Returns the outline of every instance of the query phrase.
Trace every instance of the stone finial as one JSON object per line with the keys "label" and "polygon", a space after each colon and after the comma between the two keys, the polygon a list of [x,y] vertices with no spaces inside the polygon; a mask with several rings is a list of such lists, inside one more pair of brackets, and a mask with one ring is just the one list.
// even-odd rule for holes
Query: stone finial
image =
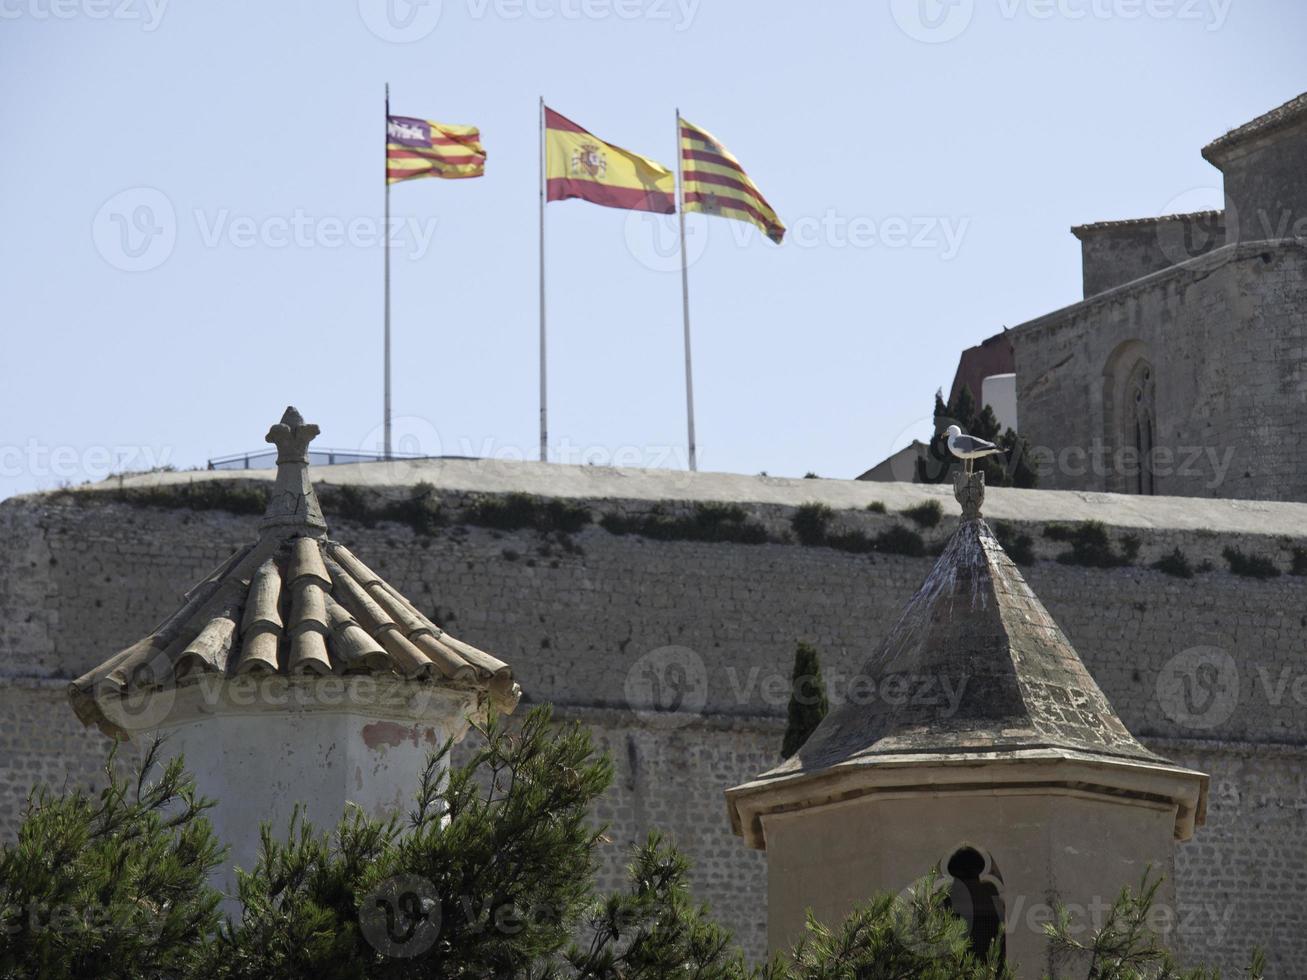
{"label": "stone finial", "polygon": [[277,476],[260,526],[266,532],[270,529],[307,529],[313,533],[325,533],[327,526],[308,473],[308,445],[320,432],[318,425],[305,422],[299,412],[292,406],[287,408],[279,422],[270,427],[265,440],[277,447]]}
{"label": "stone finial", "polygon": [[288,406],[279,422],[272,426],[265,437],[265,441],[275,445],[278,450],[277,464],[298,462],[307,464],[308,459],[307,453],[309,444],[321,431],[316,424],[305,423],[302,416],[294,406]]}
{"label": "stone finial", "polygon": [[962,508],[962,518],[963,522],[980,519],[985,493],[985,478],[983,472],[977,471],[969,474],[959,471],[954,473],[954,488],[955,496]]}

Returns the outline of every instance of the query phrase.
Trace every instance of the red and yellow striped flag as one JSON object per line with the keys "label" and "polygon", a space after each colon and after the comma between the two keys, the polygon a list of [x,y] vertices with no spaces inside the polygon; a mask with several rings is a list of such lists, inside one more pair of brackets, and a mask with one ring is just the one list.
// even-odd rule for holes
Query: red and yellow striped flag
{"label": "red and yellow striped flag", "polygon": [[712,134],[680,118],[680,145],[682,161],[682,201],[684,210],[718,215],[755,224],[772,241],[779,244],[785,233],[785,227],[734,156]]}
{"label": "red and yellow striped flag", "polygon": [[387,182],[392,183],[415,178],[469,178],[484,176],[486,153],[480,142],[479,129],[473,126],[448,125],[420,119],[388,115],[387,136]]}
{"label": "red and yellow striped flag", "polygon": [[599,139],[559,113],[545,106],[546,179],[547,201],[556,201],[577,198],[604,206],[669,214],[675,212],[675,175],[671,170],[649,159]]}

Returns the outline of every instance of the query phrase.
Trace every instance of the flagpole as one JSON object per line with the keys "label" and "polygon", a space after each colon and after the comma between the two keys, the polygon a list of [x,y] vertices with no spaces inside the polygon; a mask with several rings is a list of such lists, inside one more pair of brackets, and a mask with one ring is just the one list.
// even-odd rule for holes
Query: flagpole
{"label": "flagpole", "polygon": [[383,144],[386,155],[384,176],[385,180],[385,198],[382,237],[384,264],[384,394],[383,417],[383,457],[390,460],[392,451],[391,369],[391,308],[390,285],[390,183],[388,174],[389,110],[389,83],[385,84],[385,118],[386,138]]}
{"label": "flagpole", "polygon": [[539,415],[540,439],[540,462],[548,462],[547,390],[546,343],[545,253],[545,217],[547,165],[545,139],[545,108],[542,95],[539,100],[540,154],[539,221],[539,383],[540,404]]}
{"label": "flagpole", "polygon": [[688,264],[686,250],[685,217],[685,194],[683,181],[681,143],[681,118],[677,107],[676,112],[676,152],[679,193],[678,211],[680,244],[684,342],[688,448],[688,463],[690,471],[697,471],[691,350],[691,343],[688,286]]}

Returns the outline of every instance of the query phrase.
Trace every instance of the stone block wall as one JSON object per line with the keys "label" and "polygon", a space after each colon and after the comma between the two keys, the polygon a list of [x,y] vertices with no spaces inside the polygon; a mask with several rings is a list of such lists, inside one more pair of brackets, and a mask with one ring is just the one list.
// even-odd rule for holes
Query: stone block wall
{"label": "stone block wall", "polygon": [[[384,520],[371,526],[327,516],[334,535],[449,630],[512,663],[530,702],[554,702],[561,716],[582,719],[617,763],[615,783],[595,815],[611,825],[603,882],[618,886],[630,846],[656,827],[676,838],[695,861],[694,886],[754,954],[763,952],[765,931],[765,859],[729,833],[722,790],[774,765],[781,740],[794,642],[815,642],[834,699],[858,664],[870,656],[930,567],[932,558],[845,552],[784,541],[796,507],[813,499],[833,505],[838,526],[874,534],[894,525],[916,528],[900,511],[924,500],[947,500],[949,517],[921,534],[932,549],[950,534],[958,509],[940,488],[669,474],[664,477],[523,464],[474,479],[470,462],[429,472],[450,523],[429,536]],[[1154,749],[1213,775],[1208,826],[1179,850],[1177,876],[1183,949],[1232,970],[1255,942],[1268,948],[1276,977],[1307,974],[1307,908],[1297,899],[1307,879],[1307,579],[1288,575],[1264,581],[1231,575],[1219,555],[1228,543],[1271,559],[1287,573],[1293,548],[1307,544],[1307,505],[1256,504],[1196,527],[1184,519],[1183,502],[991,490],[987,511],[1011,534],[1028,534],[1036,561],[1023,570],[1130,728]],[[255,533],[256,518],[133,505],[90,491],[5,501],[0,512],[0,835],[13,836],[23,795],[32,781],[92,783],[107,743],[80,728],[63,699],[62,683],[140,637],[175,607],[181,593]],[[567,538],[529,528],[507,531],[472,525],[461,518],[471,503],[509,487],[564,498],[600,514],[694,513],[700,499],[735,499],[778,543],[746,545],[646,538],[612,533],[595,524]],[[1112,541],[1137,536],[1139,555],[1128,568],[1090,568],[1056,561],[1067,545],[1043,537],[1045,526],[1089,514],[1107,523]],[[1214,569],[1184,580],[1150,569],[1149,563],[1178,546],[1194,564],[1209,559]],[[379,499],[412,493],[411,486],[367,489]],[[349,467],[330,470],[333,482],[352,480]],[[1195,648],[1215,648],[1226,657],[1201,659]],[[873,499],[888,504],[885,515],[865,509]]]}
{"label": "stone block wall", "polygon": [[1072,232],[1081,241],[1083,296],[1088,298],[1206,253],[1225,244],[1226,236],[1223,213],[1218,212],[1201,212],[1193,214],[1165,216],[1161,218],[1111,221],[1073,228]]}
{"label": "stone block wall", "polygon": [[1228,246],[1012,329],[1022,433],[1036,450],[1042,488],[1135,492],[1135,441],[1127,418],[1130,408],[1110,384],[1115,358],[1143,356],[1152,366],[1154,397],[1154,494],[1219,498],[1307,500],[1307,287],[1307,244],[1292,240]]}

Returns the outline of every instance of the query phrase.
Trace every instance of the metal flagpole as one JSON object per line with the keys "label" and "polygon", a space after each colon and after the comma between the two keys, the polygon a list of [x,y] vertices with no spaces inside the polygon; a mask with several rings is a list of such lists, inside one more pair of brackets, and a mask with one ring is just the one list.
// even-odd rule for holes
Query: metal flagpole
{"label": "metal flagpole", "polygon": [[690,471],[697,471],[692,372],[690,322],[688,292],[688,265],[686,251],[685,220],[685,196],[681,148],[681,118],[677,107],[676,114],[676,152],[679,193],[678,208],[683,299],[683,319],[688,441],[688,462]]}
{"label": "metal flagpole", "polygon": [[385,172],[385,197],[383,231],[384,279],[384,395],[383,418],[383,457],[390,460],[392,449],[391,383],[391,310],[390,287],[390,184],[388,172],[389,112],[389,82],[385,86],[385,104],[386,138],[383,148],[386,153]]}
{"label": "metal flagpole", "polygon": [[539,418],[540,434],[540,462],[548,461],[546,334],[545,263],[545,221],[547,154],[545,143],[545,109],[542,95],[539,100],[540,146],[539,229],[539,372],[540,414]]}

